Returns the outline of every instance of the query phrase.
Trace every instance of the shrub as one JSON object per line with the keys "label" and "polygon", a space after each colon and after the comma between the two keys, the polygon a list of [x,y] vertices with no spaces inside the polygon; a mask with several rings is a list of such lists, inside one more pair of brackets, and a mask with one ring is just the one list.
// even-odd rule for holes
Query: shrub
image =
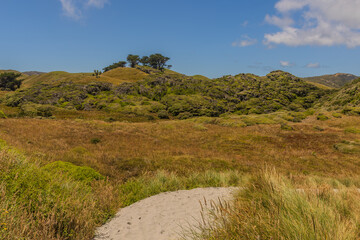
{"label": "shrub", "polygon": [[187,119],[193,117],[193,115],[191,113],[187,112],[182,112],[184,113],[180,113],[177,117],[179,117],[177,118],[182,120]]}
{"label": "shrub", "polygon": [[317,116],[317,120],[324,121],[328,120],[329,118],[329,117],[323,114],[320,114]]}
{"label": "shrub", "polygon": [[53,107],[49,105],[45,105],[29,103],[25,103],[27,104],[22,104],[20,108],[20,115],[24,116],[33,117],[39,116],[44,117],[49,117],[53,115],[53,113],[54,107]]}
{"label": "shrub", "polygon": [[97,144],[101,142],[102,141],[98,138],[92,138],[91,141],[92,144]]}
{"label": "shrub", "polygon": [[165,110],[161,110],[160,112],[159,110],[158,117],[161,119],[169,119],[169,115],[167,111]]}
{"label": "shrub", "polygon": [[333,113],[332,112],[332,116],[336,118],[342,118],[342,114],[340,113],[335,113],[337,112]]}

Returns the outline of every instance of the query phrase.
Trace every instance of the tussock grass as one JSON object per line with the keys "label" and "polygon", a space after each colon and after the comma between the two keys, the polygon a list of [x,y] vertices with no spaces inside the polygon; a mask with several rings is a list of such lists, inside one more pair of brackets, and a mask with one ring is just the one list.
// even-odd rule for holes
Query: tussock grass
{"label": "tussock grass", "polygon": [[187,190],[202,187],[225,187],[242,185],[248,180],[248,176],[235,171],[218,172],[210,170],[202,173],[194,173],[188,176],[178,176],[175,174],[163,171],[159,171],[153,176],[149,176],[145,175],[141,177],[132,179],[120,186],[120,196],[123,208],[142,199],[164,192],[180,190]]}
{"label": "tussock grass", "polygon": [[315,240],[320,239],[347,240],[360,238],[360,194],[357,188],[347,188],[343,185],[338,185],[339,189],[335,192],[332,186],[327,184],[317,184],[311,179],[302,183],[302,189],[296,189],[293,179],[285,177],[272,170],[267,170],[251,179],[244,189],[239,192],[235,199],[234,203],[223,203],[217,206],[211,213],[211,219],[201,224],[192,230],[191,239],[203,240],[218,239],[244,239],[248,240],[267,239],[298,239]]}
{"label": "tussock grass", "polygon": [[80,167],[67,163],[55,163],[41,168],[38,164],[29,161],[20,153],[3,145],[0,154],[0,239],[37,239],[41,240],[60,239],[91,239],[95,228],[105,222],[117,209],[115,198],[117,193],[116,189],[106,181],[101,179],[101,175],[92,169]]}

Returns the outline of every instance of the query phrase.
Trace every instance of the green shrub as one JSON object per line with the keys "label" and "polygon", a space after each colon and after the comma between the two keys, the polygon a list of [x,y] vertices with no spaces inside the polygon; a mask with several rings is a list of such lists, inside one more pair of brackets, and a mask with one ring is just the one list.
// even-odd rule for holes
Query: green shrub
{"label": "green shrub", "polygon": [[332,116],[336,118],[342,118],[342,114],[340,113],[334,112],[336,113],[332,113]]}
{"label": "green shrub", "polygon": [[281,123],[281,128],[282,130],[291,131],[295,129],[291,126],[287,124],[283,123],[282,125]]}
{"label": "green shrub", "polygon": [[101,142],[102,141],[98,138],[93,138],[89,141],[93,144],[97,144]]}
{"label": "green shrub", "polygon": [[158,112],[158,117],[161,119],[169,119],[169,115],[167,111],[166,110],[162,110]]}
{"label": "green shrub", "polygon": [[329,117],[323,114],[320,114],[317,116],[317,120],[324,121],[328,120],[329,118]]}
{"label": "green shrub", "polygon": [[38,116],[43,117],[49,117],[53,115],[54,107],[53,107],[49,105],[45,105],[29,103],[25,103],[27,104],[22,104],[20,108],[20,115],[23,116],[34,117]]}

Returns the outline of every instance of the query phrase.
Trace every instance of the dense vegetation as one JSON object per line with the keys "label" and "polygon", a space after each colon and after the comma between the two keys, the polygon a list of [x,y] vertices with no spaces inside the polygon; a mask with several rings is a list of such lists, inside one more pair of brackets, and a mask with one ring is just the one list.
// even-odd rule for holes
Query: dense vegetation
{"label": "dense vegetation", "polygon": [[115,86],[109,83],[99,82],[84,84],[68,81],[51,84],[42,83],[7,96],[4,102],[7,106],[18,107],[31,104],[44,104],[61,108],[81,110],[99,110],[132,113],[163,118],[167,116],[177,117],[182,119],[194,116],[219,116],[225,113],[252,114],[268,113],[282,110],[303,111],[314,106],[314,103],[327,92],[305,82],[288,73],[279,71],[273,72],[264,77],[247,74],[241,74],[234,76],[225,76],[221,78],[212,80],[195,78],[171,72],[163,72],[147,67],[137,67],[141,70],[150,74],[146,79],[130,83],[125,83]]}
{"label": "dense vegetation", "polygon": [[18,79],[21,75],[20,73],[10,72],[6,72],[4,73],[0,73],[0,89],[3,90],[7,90],[14,91],[19,88],[20,88],[22,82],[23,81]]}

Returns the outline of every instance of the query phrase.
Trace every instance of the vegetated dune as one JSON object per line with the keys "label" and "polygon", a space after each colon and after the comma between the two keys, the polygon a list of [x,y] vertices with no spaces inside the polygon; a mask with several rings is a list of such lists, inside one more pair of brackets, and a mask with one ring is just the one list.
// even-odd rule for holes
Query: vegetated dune
{"label": "vegetated dune", "polygon": [[95,240],[175,240],[180,238],[184,231],[191,226],[196,225],[209,217],[202,215],[202,212],[207,213],[205,209],[212,210],[219,201],[227,201],[232,200],[232,195],[236,188],[198,188],[191,190],[182,190],[174,192],[167,192],[147,198],[120,210],[114,218],[106,224],[97,230]]}
{"label": "vegetated dune", "polygon": [[352,74],[340,73],[336,73],[338,74],[328,75],[319,76],[303,78],[303,80],[311,82],[316,83],[332,88],[340,88],[342,87],[353,80],[358,78],[359,77]]}

